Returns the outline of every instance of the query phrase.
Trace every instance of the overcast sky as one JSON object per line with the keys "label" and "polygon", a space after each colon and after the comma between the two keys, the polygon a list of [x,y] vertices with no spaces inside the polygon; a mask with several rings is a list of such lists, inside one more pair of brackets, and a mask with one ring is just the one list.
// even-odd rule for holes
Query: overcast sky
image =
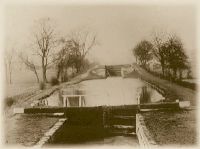
{"label": "overcast sky", "polygon": [[119,6],[115,5],[95,5],[88,6],[78,5],[45,5],[34,4],[30,5],[8,5],[6,8],[5,19],[6,41],[7,47],[12,47],[13,45],[19,49],[29,50],[26,47],[29,41],[35,20],[45,17],[50,17],[55,23],[58,34],[65,35],[74,29],[79,28],[84,26],[88,28],[93,32],[96,32],[98,37],[99,45],[94,48],[89,55],[90,59],[98,60],[102,64],[116,64],[129,63],[134,61],[131,50],[141,39],[150,39],[151,35],[154,30],[165,30],[163,31],[174,33],[179,36],[182,40],[187,53],[191,58],[196,48],[196,11],[194,6],[188,5],[166,5],[168,6],[162,5],[123,5]]}

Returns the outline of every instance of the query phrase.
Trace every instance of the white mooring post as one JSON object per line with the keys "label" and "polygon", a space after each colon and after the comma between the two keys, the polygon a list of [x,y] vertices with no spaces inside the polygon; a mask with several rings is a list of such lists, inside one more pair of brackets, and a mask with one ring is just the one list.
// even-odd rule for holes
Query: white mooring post
{"label": "white mooring post", "polygon": [[140,110],[140,95],[138,93],[137,100],[138,106],[138,110]]}
{"label": "white mooring post", "polygon": [[78,96],[78,107],[80,107],[80,96]]}
{"label": "white mooring post", "polygon": [[69,107],[70,106],[69,102],[69,98],[67,96],[66,99],[66,107]]}
{"label": "white mooring post", "polygon": [[179,101],[179,107],[182,108],[189,108],[190,106],[190,101]]}
{"label": "white mooring post", "polygon": [[20,114],[24,113],[24,108],[14,108],[13,113],[16,114]]}
{"label": "white mooring post", "polygon": [[67,106],[66,105],[66,98],[67,97],[63,96],[63,107]]}

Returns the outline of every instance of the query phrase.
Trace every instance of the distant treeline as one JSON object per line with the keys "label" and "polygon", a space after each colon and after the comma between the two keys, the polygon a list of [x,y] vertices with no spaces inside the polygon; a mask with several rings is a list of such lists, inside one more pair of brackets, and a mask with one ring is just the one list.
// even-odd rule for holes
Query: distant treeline
{"label": "distant treeline", "polygon": [[155,35],[152,41],[144,40],[140,41],[132,50],[133,53],[136,59],[137,64],[138,64],[149,72],[164,79],[166,79],[175,82],[180,85],[193,89],[195,89],[195,83],[192,83],[183,81],[184,78],[191,79],[192,79],[191,65],[189,62],[187,55],[185,54],[185,50],[183,44],[181,40],[178,36],[174,35],[165,35],[165,39],[163,36]]}

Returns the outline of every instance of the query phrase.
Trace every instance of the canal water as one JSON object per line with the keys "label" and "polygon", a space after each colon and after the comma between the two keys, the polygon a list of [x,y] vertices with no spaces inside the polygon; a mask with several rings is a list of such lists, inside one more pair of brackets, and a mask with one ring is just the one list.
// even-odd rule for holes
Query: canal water
{"label": "canal water", "polygon": [[[137,104],[137,99],[138,95],[142,93],[142,91],[145,91],[146,96],[150,97],[144,102],[160,102],[164,100],[164,97],[154,89],[153,89],[145,83],[139,79],[135,78],[110,77],[106,78],[108,79],[104,79],[92,80],[84,81],[76,85],[71,85],[64,89],[59,92],[55,92],[54,94],[47,98],[42,102],[45,106],[54,106],[52,107],[59,106],[63,106],[63,105],[62,95],[69,95],[74,94],[79,95],[83,95],[82,97],[84,100],[84,105],[82,105],[86,107],[103,106],[113,106],[124,105]],[[73,100],[69,101],[69,106],[78,106],[78,97],[74,97]]]}

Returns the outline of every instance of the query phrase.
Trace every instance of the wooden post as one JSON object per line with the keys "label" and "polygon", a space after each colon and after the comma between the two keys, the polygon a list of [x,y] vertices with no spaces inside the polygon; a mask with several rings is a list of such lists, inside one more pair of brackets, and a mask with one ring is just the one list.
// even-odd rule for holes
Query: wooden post
{"label": "wooden post", "polygon": [[66,105],[66,97],[63,97],[63,107],[67,106]]}
{"label": "wooden post", "polygon": [[137,99],[138,107],[138,111],[140,111],[140,97],[139,93]]}
{"label": "wooden post", "polygon": [[67,103],[66,101],[66,107],[70,107],[69,100],[67,96],[66,99]]}
{"label": "wooden post", "polygon": [[106,118],[108,117],[106,117],[107,115],[106,116],[107,112],[106,114],[107,110],[106,106],[102,106],[102,124],[105,129],[107,126],[107,122],[106,124],[107,120]]}
{"label": "wooden post", "polygon": [[83,106],[82,105],[81,100],[82,99],[80,94],[79,96],[79,107]]}
{"label": "wooden post", "polygon": [[105,64],[105,77],[107,77],[107,68]]}

